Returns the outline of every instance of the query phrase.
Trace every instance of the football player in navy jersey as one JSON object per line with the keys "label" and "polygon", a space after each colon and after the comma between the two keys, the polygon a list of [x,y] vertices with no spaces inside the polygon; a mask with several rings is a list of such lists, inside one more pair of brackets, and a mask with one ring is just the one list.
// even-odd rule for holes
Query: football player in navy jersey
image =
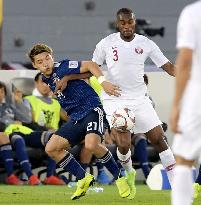
{"label": "football player in navy jersey", "polygon": [[[95,91],[83,80],[74,80],[70,79],[66,88],[62,92],[58,91],[56,94],[58,100],[62,107],[70,117],[70,120],[66,123],[52,135],[45,148],[46,152],[52,159],[56,161],[59,166],[65,170],[70,172],[77,177],[78,181],[76,191],[71,198],[73,200],[85,195],[87,190],[94,182],[94,177],[86,172],[75,159],[67,150],[71,147],[85,140],[85,147],[95,155],[113,175],[116,180],[117,187],[118,187],[120,196],[124,198],[129,196],[130,192],[130,189],[125,178],[123,177],[119,177],[120,173],[117,165],[108,149],[102,144],[102,139],[104,132],[104,125],[106,122],[105,113],[103,109],[99,98]],[[102,85],[105,92],[111,95],[120,96],[120,91],[119,87],[107,81],[106,80],[98,65],[91,61],[73,61],[66,59],[56,63],[54,62],[52,49],[48,46],[44,44],[36,44],[31,49],[28,55],[34,67],[42,72],[43,76],[43,80],[50,88],[53,92],[55,91],[56,83],[65,76],[68,75],[90,72],[96,77],[97,77],[100,84]]]}

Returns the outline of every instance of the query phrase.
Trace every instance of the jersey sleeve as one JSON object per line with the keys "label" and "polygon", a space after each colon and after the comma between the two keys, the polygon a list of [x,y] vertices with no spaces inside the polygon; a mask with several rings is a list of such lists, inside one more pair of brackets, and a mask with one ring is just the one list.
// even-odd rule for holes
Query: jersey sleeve
{"label": "jersey sleeve", "polygon": [[178,49],[182,47],[186,47],[192,49],[196,48],[195,47],[195,39],[196,31],[194,28],[193,21],[192,16],[193,18],[193,12],[191,15],[191,13],[188,8],[189,7],[185,7],[181,13],[178,21],[177,30],[177,46],[176,46]]}
{"label": "jersey sleeve", "polygon": [[102,65],[104,62],[106,56],[106,52],[105,54],[103,43],[105,42],[102,40],[96,45],[96,47],[94,51],[92,61],[97,63],[98,65]]}
{"label": "jersey sleeve", "polygon": [[150,54],[149,56],[154,63],[155,63],[157,67],[160,67],[165,64],[169,61],[164,55],[158,46],[151,40],[149,40],[150,42],[150,47],[151,49]]}
{"label": "jersey sleeve", "polygon": [[76,61],[66,60],[62,62],[60,66],[60,67],[62,71],[62,75],[80,74],[78,73],[80,73],[80,69],[81,63],[80,61]]}

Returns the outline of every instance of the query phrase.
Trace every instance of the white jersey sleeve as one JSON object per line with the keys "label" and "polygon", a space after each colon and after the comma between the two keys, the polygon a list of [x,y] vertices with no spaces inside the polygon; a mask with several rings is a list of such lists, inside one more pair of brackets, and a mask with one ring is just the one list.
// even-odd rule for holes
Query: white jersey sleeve
{"label": "white jersey sleeve", "polygon": [[149,56],[154,63],[155,63],[157,67],[160,67],[165,64],[169,61],[164,55],[158,46],[151,40],[149,40],[150,44],[151,51],[150,52]]}
{"label": "white jersey sleeve", "polygon": [[177,30],[177,48],[185,47],[193,49],[195,48],[195,39],[196,31],[193,23],[192,18],[194,15],[194,14],[190,12],[192,11],[188,9],[188,5],[187,7],[185,7],[181,13],[181,14],[178,21]]}
{"label": "white jersey sleeve", "polygon": [[92,61],[97,63],[98,65],[102,65],[104,62],[106,56],[106,52],[105,54],[103,43],[104,43],[104,39],[102,40],[97,44],[95,49],[93,55]]}

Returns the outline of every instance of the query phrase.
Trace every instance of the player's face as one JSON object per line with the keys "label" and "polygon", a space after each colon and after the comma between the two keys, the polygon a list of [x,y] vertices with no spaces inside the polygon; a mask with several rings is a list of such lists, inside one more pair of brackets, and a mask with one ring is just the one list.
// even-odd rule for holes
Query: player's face
{"label": "player's face", "polygon": [[126,41],[130,41],[134,38],[135,30],[136,21],[135,20],[135,16],[132,14],[120,14],[119,16],[118,14],[117,21],[117,27],[120,32],[122,39]]}
{"label": "player's face", "polygon": [[1,88],[0,89],[0,103],[2,103],[5,98],[5,91],[3,87]]}
{"label": "player's face", "polygon": [[33,66],[39,70],[46,76],[50,76],[53,70],[54,62],[52,55],[47,52],[44,52],[39,54],[35,56],[34,55],[34,59]]}

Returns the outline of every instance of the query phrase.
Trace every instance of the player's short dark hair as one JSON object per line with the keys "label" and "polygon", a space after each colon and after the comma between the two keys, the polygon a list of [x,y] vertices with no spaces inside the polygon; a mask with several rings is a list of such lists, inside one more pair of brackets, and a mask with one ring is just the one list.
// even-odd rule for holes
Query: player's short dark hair
{"label": "player's short dark hair", "polygon": [[6,96],[7,93],[7,90],[6,85],[2,82],[0,80],[0,89],[3,88]]}
{"label": "player's short dark hair", "polygon": [[38,82],[40,76],[42,76],[42,73],[40,72],[38,73],[37,73],[34,79],[35,82]]}
{"label": "player's short dark hair", "polygon": [[28,57],[30,58],[31,62],[34,62],[34,57],[39,54],[45,52],[46,52],[52,55],[53,51],[51,47],[50,47],[45,44],[40,43],[35,45],[34,45],[27,54]]}
{"label": "player's short dark hair", "polygon": [[133,14],[134,16],[134,13],[131,9],[127,8],[122,8],[118,10],[116,14],[117,18],[120,14]]}

